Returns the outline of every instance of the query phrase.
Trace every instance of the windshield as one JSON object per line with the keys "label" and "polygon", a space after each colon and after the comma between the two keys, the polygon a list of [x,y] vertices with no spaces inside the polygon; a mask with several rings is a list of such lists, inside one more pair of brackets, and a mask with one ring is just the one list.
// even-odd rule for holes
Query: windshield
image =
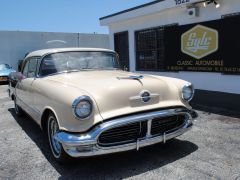
{"label": "windshield", "polygon": [[3,70],[10,69],[10,66],[7,64],[0,64],[0,70]]}
{"label": "windshield", "polygon": [[64,52],[60,53],[50,54],[46,56],[45,56],[42,62],[40,71],[40,75],[43,76],[64,72],[69,72],[85,70],[102,70],[106,69],[110,70],[114,69],[118,69],[119,67],[118,61],[115,53],[107,52]]}

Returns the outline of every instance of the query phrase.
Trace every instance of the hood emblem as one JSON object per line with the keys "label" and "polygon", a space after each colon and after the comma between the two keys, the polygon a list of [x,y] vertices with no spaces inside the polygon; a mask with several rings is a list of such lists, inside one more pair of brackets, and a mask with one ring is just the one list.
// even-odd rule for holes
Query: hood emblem
{"label": "hood emblem", "polygon": [[156,93],[150,93],[149,91],[145,90],[141,92],[138,96],[134,96],[129,98],[130,101],[135,101],[135,100],[139,101],[139,100],[145,103],[147,103],[151,100],[153,99],[160,98],[160,95]]}
{"label": "hood emblem", "polygon": [[144,91],[140,93],[141,100],[145,103],[149,102],[151,100],[151,96],[149,92],[148,91]]}

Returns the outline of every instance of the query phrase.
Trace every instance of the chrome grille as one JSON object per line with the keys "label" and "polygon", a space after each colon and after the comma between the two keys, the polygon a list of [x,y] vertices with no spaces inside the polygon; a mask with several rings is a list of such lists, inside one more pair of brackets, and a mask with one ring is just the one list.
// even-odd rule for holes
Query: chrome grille
{"label": "chrome grille", "polygon": [[177,115],[179,116],[174,116],[162,118],[156,118],[152,119],[150,125],[148,125],[148,120],[140,122],[133,123],[131,124],[127,124],[123,126],[113,128],[105,131],[99,136],[98,141],[99,146],[106,147],[121,145],[129,143],[132,143],[137,141],[137,139],[145,138],[147,136],[147,132],[150,127],[151,132],[150,134],[151,136],[155,136],[165,133],[163,132],[174,130],[181,127],[185,122],[186,117],[183,115]]}
{"label": "chrome grille", "polygon": [[102,133],[99,138],[98,141],[99,145],[102,146],[107,146],[120,145],[128,143],[135,142],[137,139],[145,136],[147,128],[147,123],[145,122],[136,122],[138,123],[134,123],[126,125],[119,127],[113,128]]}
{"label": "chrome grille", "polygon": [[179,116],[175,116],[163,118],[156,118],[152,120],[151,131],[151,135],[159,135],[164,133],[168,131],[174,131],[174,130],[179,128],[184,124],[186,117],[183,115],[177,115]]}

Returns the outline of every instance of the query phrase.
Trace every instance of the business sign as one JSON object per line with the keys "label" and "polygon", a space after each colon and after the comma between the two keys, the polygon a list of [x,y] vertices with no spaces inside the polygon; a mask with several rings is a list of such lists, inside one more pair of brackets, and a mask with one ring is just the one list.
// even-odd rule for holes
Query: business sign
{"label": "business sign", "polygon": [[239,56],[240,48],[239,44],[240,40],[240,16],[228,18],[200,23],[178,26],[170,26],[165,28],[164,36],[165,50],[165,67],[166,71],[187,71],[210,72],[217,72],[235,74],[240,74],[240,60]]}
{"label": "business sign", "polygon": [[206,27],[201,25],[198,25],[196,26],[183,34],[182,33],[181,40],[181,48],[182,52],[197,59],[200,59],[218,50],[218,31],[211,28]]}

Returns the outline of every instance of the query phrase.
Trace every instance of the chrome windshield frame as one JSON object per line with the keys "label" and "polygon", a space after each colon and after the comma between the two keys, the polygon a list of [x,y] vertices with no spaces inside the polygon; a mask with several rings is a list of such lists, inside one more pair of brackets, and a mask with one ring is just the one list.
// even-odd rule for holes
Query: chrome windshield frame
{"label": "chrome windshield frame", "polygon": [[[53,75],[66,73],[69,71],[65,70],[67,71],[62,71],[57,73],[46,75],[40,75],[40,71],[42,64],[42,62],[46,56],[53,54],[61,53],[78,52],[103,52],[113,54],[116,58],[117,64],[119,68],[112,68],[112,70],[121,70],[119,60],[118,54],[116,52],[112,51],[85,51],[87,50],[82,51],[76,50],[77,51],[72,50],[70,51],[57,51],[49,53],[44,54],[40,59],[39,62],[38,68],[36,72],[37,72],[36,74],[36,78],[42,78],[47,77]],[[93,70],[103,70],[105,69],[98,68],[100,69],[95,68],[97,69],[90,69]],[[81,71],[85,69],[83,68],[84,69],[79,69],[79,71]],[[110,70],[111,69],[107,69],[105,70]],[[86,68],[85,70],[87,70]]]}

